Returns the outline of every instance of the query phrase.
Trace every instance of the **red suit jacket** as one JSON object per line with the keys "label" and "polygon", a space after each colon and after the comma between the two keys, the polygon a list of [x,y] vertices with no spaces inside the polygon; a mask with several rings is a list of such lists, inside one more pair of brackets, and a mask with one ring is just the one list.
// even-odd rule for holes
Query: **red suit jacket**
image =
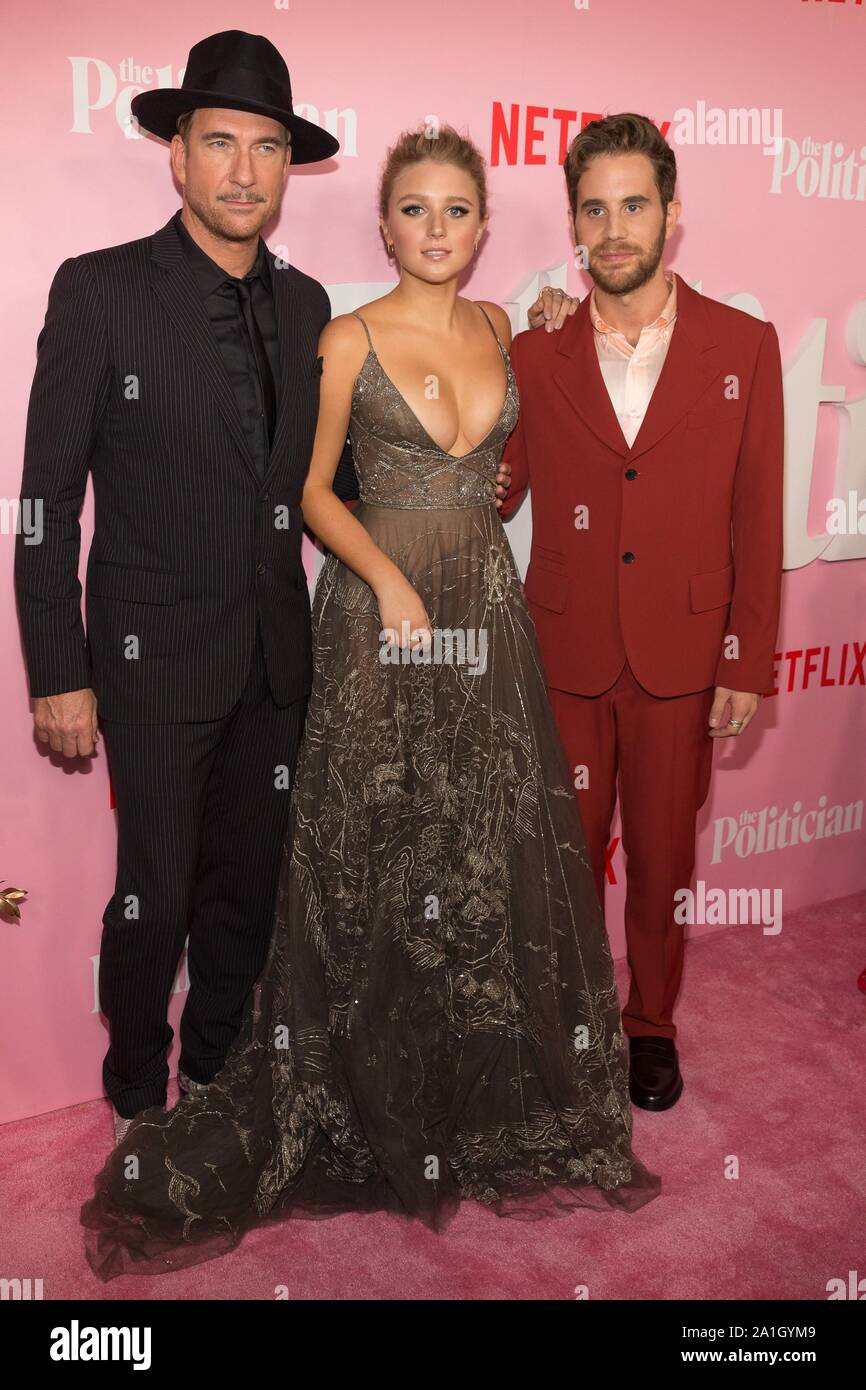
{"label": "red suit jacket", "polygon": [[677,275],[677,315],[663,368],[633,447],[626,444],[599,367],[587,296],[560,331],[524,331],[513,340],[511,356],[520,394],[520,417],[504,453],[512,468],[512,484],[500,515],[511,515],[530,483],[532,491],[532,544],[525,589],[551,687],[590,696],[610,688],[627,658],[637,679],[652,695],[673,696],[720,686],[763,694],[772,688],[782,569],[783,399],[779,343],[773,325],[696,293]]}

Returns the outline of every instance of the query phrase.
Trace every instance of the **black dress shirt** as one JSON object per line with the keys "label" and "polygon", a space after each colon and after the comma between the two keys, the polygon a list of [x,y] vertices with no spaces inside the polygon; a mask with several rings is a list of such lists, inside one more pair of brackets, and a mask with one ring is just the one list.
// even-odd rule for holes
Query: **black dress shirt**
{"label": "black dress shirt", "polygon": [[[240,278],[231,276],[205,253],[189,233],[178,210],[175,223],[191,268],[198,284],[236,399],[245,433],[260,476],[264,477],[269,455],[270,439],[263,392],[254,346],[242,314],[236,286]],[[263,240],[259,237],[256,261],[244,279],[250,288],[251,308],[265,348],[278,410],[279,403],[280,364],[278,336],[270,273]]]}
{"label": "black dress shirt", "polygon": [[[183,225],[180,208],[174,220],[191,268],[194,274],[234,391],[243,424],[260,477],[264,476],[271,439],[269,435],[255,352],[242,316],[235,286],[238,282],[205,253]],[[281,375],[278,334],[270,268],[264,242],[260,236],[255,264],[244,279],[250,284],[252,310],[263,341],[272,375],[277,412],[280,406]],[[334,492],[343,500],[356,500],[360,494],[348,439],[334,477]]]}

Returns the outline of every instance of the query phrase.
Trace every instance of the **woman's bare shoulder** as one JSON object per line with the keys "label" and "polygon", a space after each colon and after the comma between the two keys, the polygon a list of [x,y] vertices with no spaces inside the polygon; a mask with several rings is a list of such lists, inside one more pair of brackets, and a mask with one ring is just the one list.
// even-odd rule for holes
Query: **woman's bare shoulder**
{"label": "woman's bare shoulder", "polygon": [[357,306],[356,312],[371,323],[381,322],[386,323],[393,318],[392,299],[392,291],[364,304]]}
{"label": "woman's bare shoulder", "polygon": [[359,366],[368,348],[368,344],[363,323],[352,313],[338,315],[327,322],[321,331],[319,339],[319,351],[333,359],[351,365],[354,361]]}
{"label": "woman's bare shoulder", "polygon": [[483,309],[491,320],[498,335],[506,348],[510,347],[512,336],[510,320],[507,313],[499,304],[489,301],[474,301],[477,305]]}

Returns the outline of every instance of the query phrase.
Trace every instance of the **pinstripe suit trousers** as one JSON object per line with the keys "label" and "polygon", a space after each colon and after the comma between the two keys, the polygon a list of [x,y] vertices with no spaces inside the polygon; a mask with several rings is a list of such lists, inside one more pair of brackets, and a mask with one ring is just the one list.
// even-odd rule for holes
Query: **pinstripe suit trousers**
{"label": "pinstripe suit trousers", "polygon": [[272,698],[265,667],[261,631],[258,627],[254,655],[241,698],[225,717],[205,722],[143,724],[101,720],[117,805],[118,851],[115,891],[104,912],[99,969],[100,1004],[109,1023],[110,1042],[103,1066],[104,1087],[120,1114],[128,1118],[147,1106],[165,1104],[168,1075],[167,1050],[174,1033],[167,1021],[168,1002],[187,934],[189,992],[181,1020],[179,1065],[192,1079],[207,1082],[216,1075],[239,1028],[245,999],[264,965],[273,925],[278,876],[287,828],[290,798],[308,695],[280,709]]}

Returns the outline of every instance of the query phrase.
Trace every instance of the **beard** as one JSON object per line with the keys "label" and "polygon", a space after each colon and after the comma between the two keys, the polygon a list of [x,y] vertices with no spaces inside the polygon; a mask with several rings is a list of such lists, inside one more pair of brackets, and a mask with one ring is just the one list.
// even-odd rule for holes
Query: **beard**
{"label": "beard", "polygon": [[[242,224],[232,220],[231,215],[222,208],[220,200],[215,200],[213,205],[192,195],[187,187],[186,195],[189,206],[210,233],[216,238],[238,243],[248,241],[258,235],[266,219],[265,214],[266,203],[261,201],[262,216],[261,221],[249,219]],[[249,201],[259,201],[252,197]]]}
{"label": "beard", "polygon": [[597,259],[603,251],[611,251],[619,248],[603,246],[593,251],[589,258],[588,272],[596,285],[604,292],[611,295],[625,295],[636,291],[653,277],[661,260],[665,242],[665,225],[663,220],[658,239],[648,250],[642,251],[636,247],[622,247],[635,255],[637,261],[630,267],[606,267],[604,263]]}

